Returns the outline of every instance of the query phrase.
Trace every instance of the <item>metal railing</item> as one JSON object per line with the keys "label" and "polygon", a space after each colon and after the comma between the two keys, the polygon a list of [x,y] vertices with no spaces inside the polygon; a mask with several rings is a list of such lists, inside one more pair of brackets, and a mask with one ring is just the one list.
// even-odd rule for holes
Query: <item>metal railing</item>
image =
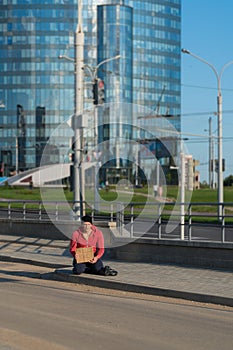
{"label": "metal railing", "polygon": [[[97,212],[93,203],[92,205],[85,203],[86,212],[91,215],[98,225],[98,221],[115,222],[118,235],[122,237],[139,238],[139,237],[155,239],[172,239],[193,241],[198,240],[204,241],[233,242],[233,202],[220,204],[223,213],[221,222],[218,218],[218,204],[209,202],[201,203],[156,203],[132,203],[128,204],[122,203],[117,203],[117,205],[111,205],[103,212]],[[19,200],[0,200],[0,220],[8,220],[12,221],[17,220],[30,221],[35,220],[40,221],[55,221],[70,222],[76,220],[73,210],[73,202],[57,201],[45,201]],[[185,206],[185,212],[182,218],[182,214],[181,206]]]}
{"label": "metal railing", "polygon": [[[142,217],[140,216],[140,212],[143,208],[144,204],[140,203],[130,203],[127,211],[123,203],[121,203],[120,215],[118,212],[119,221],[117,224],[122,232],[126,225],[132,239],[141,235],[138,228],[141,223],[141,234],[143,230],[143,221],[148,223],[151,220],[151,227],[145,232],[143,232],[143,237],[162,239],[175,239],[192,241],[197,240],[206,241],[229,242],[233,242],[233,203],[231,202],[219,204],[210,202],[196,203],[154,203],[146,203],[147,211],[147,215]],[[222,216],[220,221],[218,213],[219,207],[220,205],[221,207]],[[180,210],[183,205],[185,210]],[[172,228],[172,232],[168,231]]]}

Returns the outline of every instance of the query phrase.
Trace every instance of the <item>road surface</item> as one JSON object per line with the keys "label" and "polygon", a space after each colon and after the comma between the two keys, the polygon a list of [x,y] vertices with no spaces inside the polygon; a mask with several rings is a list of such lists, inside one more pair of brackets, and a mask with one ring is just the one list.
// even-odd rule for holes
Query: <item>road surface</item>
{"label": "road surface", "polygon": [[[103,289],[47,280],[45,274],[51,270],[40,267],[4,262],[0,262],[0,349],[13,350],[23,349],[46,350],[65,350],[69,349],[80,350],[100,349],[107,350],[126,350],[130,349],[139,350],[145,349],[150,350],[197,350],[215,349],[228,350],[232,348],[233,340],[233,308],[208,304],[204,304],[145,295]],[[44,279],[37,279],[43,273]]]}

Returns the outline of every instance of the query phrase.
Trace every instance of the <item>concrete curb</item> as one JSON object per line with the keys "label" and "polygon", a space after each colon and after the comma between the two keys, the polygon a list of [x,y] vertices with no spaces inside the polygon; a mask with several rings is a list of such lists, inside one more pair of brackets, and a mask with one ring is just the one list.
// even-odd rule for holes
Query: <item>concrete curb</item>
{"label": "concrete curb", "polygon": [[61,268],[70,267],[71,265],[55,263],[43,261],[36,260],[32,260],[27,258],[23,258],[12,256],[0,255],[0,261],[14,262],[38,266],[49,268]]}
{"label": "concrete curb", "polygon": [[122,282],[115,280],[118,277],[100,276],[78,276],[71,273],[71,269],[69,270],[57,270],[50,274],[50,279],[66,282],[72,283],[83,284],[97,287],[138,293],[145,294],[176,298],[199,302],[206,303],[210,303],[228,306],[233,306],[233,298],[230,298],[213,295],[209,295],[190,292],[182,291],[175,290],[162,288],[152,287],[140,284],[135,284]]}
{"label": "concrete curb", "polygon": [[219,296],[178,290],[161,288],[139,284],[128,283],[117,280],[118,276],[106,276],[84,275],[79,276],[72,274],[72,265],[60,264],[52,262],[35,260],[12,256],[0,255],[0,261],[4,261],[20,263],[55,269],[55,271],[44,274],[39,274],[38,278],[47,279],[71,283],[81,284],[103,288],[144,294],[161,296],[182,299],[198,302],[216,304],[233,307],[233,298]]}

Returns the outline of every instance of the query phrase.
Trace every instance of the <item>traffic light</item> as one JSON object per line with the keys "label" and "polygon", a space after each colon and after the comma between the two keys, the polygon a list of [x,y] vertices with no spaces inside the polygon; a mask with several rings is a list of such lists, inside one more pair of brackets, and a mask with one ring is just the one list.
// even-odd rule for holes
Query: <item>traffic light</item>
{"label": "traffic light", "polygon": [[24,121],[24,111],[23,106],[22,106],[19,104],[17,104],[17,128],[22,128],[25,122]]}
{"label": "traffic light", "polygon": [[92,89],[93,93],[93,103],[94,105],[98,105],[98,81],[99,80],[95,79],[93,85],[93,91]]}
{"label": "traffic light", "polygon": [[93,89],[92,87],[93,95],[93,104],[96,105],[100,105],[104,103],[105,101],[105,90],[104,81],[99,79],[95,79],[93,83]]}
{"label": "traffic light", "polygon": [[104,104],[105,100],[105,89],[104,82],[103,80],[99,80],[98,83],[98,104]]}
{"label": "traffic light", "polygon": [[[219,160],[217,159],[215,159],[215,172],[218,172],[219,170]],[[222,170],[224,173],[225,169],[225,159],[222,159]]]}
{"label": "traffic light", "polygon": [[73,192],[74,190],[74,166],[72,165],[70,165],[70,180],[69,178],[70,184],[70,191]]}
{"label": "traffic light", "polygon": [[74,151],[72,154],[71,152],[70,159],[73,164],[74,162],[74,157],[75,159],[74,154],[75,156]]}

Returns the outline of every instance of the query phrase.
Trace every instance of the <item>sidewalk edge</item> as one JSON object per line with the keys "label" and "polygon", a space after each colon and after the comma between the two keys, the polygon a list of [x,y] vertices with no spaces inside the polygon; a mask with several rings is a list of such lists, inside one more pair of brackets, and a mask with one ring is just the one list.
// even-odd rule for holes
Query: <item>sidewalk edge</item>
{"label": "sidewalk edge", "polygon": [[30,260],[32,259],[18,257],[12,256],[0,255],[0,261],[14,262],[19,263],[27,264],[44,267],[51,268],[66,268],[72,266],[67,264],[62,264],[36,260]]}
{"label": "sidewalk edge", "polygon": [[140,284],[134,284],[111,280],[107,280],[107,276],[103,278],[99,279],[94,276],[90,277],[78,276],[57,270],[52,273],[50,273],[50,277],[55,280],[60,281],[72,283],[83,284],[103,288],[119,290],[130,292],[168,297],[176,298],[180,299],[184,299],[197,302],[217,304],[227,306],[233,307],[233,298],[223,297],[215,295],[210,295],[192,292],[183,291],[147,286]]}

